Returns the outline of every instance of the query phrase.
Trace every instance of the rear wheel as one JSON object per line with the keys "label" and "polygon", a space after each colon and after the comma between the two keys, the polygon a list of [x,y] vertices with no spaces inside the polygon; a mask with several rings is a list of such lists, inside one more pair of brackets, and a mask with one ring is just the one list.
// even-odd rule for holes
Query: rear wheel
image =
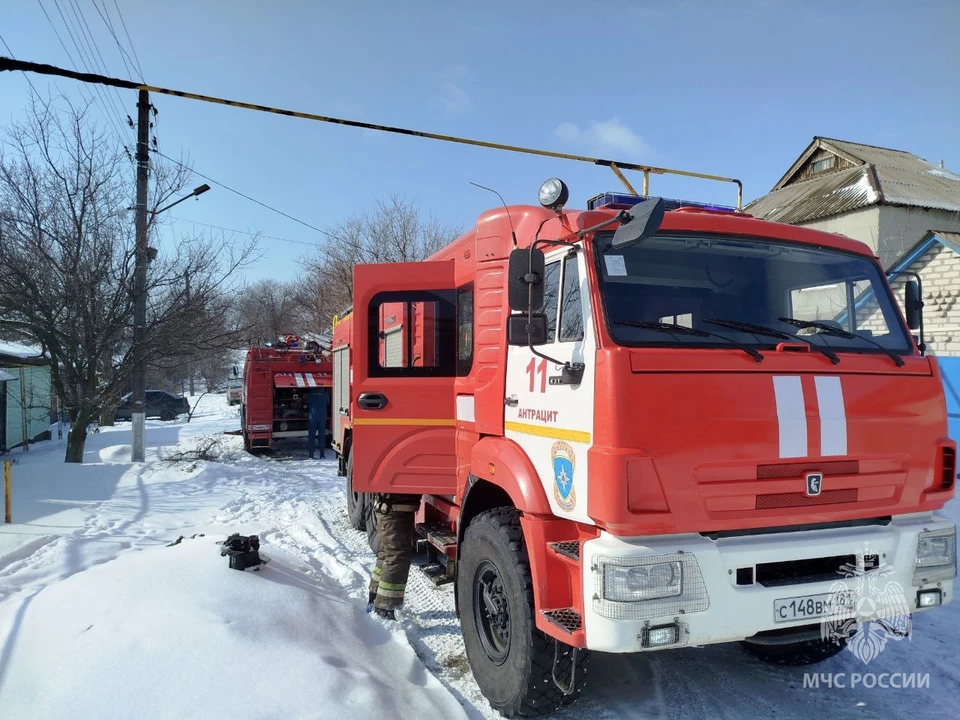
{"label": "rear wheel", "polygon": [[251,452],[247,427],[247,420],[245,412],[245,405],[241,405],[240,415],[241,423],[241,428],[244,448],[247,452]]}
{"label": "rear wheel", "polygon": [[376,525],[375,505],[372,495],[368,494],[363,505],[364,523],[369,547],[374,554],[378,554],[380,547],[380,538],[377,532]]}
{"label": "rear wheel", "polygon": [[[554,641],[535,627],[532,583],[529,562],[517,511],[512,508],[498,508],[478,515],[466,529],[458,567],[457,597],[467,657],[476,680],[482,692],[494,708],[507,717],[537,715],[550,713],[575,701],[584,688],[588,651]],[[554,679],[555,664],[557,680],[568,686],[569,694],[560,689]]]}
{"label": "rear wheel", "polygon": [[173,421],[176,417],[176,413],[172,410],[167,409],[162,411],[159,418],[163,421]]}
{"label": "rear wheel", "polygon": [[347,513],[350,524],[354,529],[361,531],[366,530],[366,506],[368,498],[368,494],[355,492],[353,489],[353,471],[352,448],[348,452],[346,466],[346,481]]}

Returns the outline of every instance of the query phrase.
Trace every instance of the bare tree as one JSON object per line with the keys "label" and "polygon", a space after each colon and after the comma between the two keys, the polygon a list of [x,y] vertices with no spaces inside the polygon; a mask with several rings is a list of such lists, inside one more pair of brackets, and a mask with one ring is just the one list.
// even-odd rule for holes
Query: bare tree
{"label": "bare tree", "polygon": [[299,333],[303,331],[304,314],[298,298],[298,286],[296,282],[287,282],[270,279],[262,279],[239,292],[236,303],[236,312],[245,337],[249,343],[274,340],[282,333]]}
{"label": "bare tree", "polygon": [[423,218],[418,204],[394,195],[387,201],[377,200],[375,209],[350,216],[329,232],[334,238],[318,251],[317,255],[303,259],[306,275],[301,284],[310,293],[309,298],[301,301],[309,310],[311,317],[328,327],[333,315],[342,311],[351,304],[353,269],[355,264],[419,261],[428,257],[457,237],[461,233],[461,228],[447,226],[434,217]]}
{"label": "bare tree", "polygon": [[[0,153],[0,331],[12,331],[41,345],[52,357],[52,383],[71,420],[65,461],[82,462],[88,425],[116,402],[128,388],[133,369],[132,335],[135,244],[133,216],[128,209],[133,186],[133,167],[124,151],[87,119],[86,109],[34,98],[25,121],[8,128]],[[254,245],[236,247],[228,241],[197,236],[183,239],[171,253],[157,255],[148,268],[148,304],[145,353],[154,368],[172,368],[210,349],[237,342],[236,329],[224,325],[236,271],[249,260]],[[151,169],[151,232],[155,210],[182,191],[191,173],[184,166],[155,164]],[[184,279],[190,278],[189,294]]]}

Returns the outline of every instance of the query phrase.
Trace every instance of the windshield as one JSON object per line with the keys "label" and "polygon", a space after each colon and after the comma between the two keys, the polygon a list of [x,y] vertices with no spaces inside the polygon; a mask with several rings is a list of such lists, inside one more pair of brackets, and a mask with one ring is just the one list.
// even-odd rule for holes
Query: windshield
{"label": "windshield", "polygon": [[758,346],[772,347],[781,342],[802,342],[824,352],[907,352],[912,348],[878,267],[866,258],[835,250],[768,240],[700,234],[658,234],[635,246],[619,250],[611,248],[612,233],[598,234],[596,242],[603,304],[610,333],[615,341],[624,345],[692,345],[704,347]]}

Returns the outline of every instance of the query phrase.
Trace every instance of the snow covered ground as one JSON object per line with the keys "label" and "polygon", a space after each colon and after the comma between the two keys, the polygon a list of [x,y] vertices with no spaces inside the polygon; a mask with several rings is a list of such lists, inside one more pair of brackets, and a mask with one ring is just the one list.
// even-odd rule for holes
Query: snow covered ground
{"label": "snow covered ground", "polygon": [[[364,536],[346,525],[344,490],[333,460],[308,460],[302,448],[272,457],[254,457],[241,452],[239,438],[221,433],[238,427],[237,408],[228,408],[222,394],[203,397],[192,422],[148,422],[148,463],[131,466],[129,423],[89,436],[86,465],[63,465],[63,441],[53,440],[4,457],[13,457],[14,525],[0,525],[0,719],[203,718],[497,718],[477,689],[466,663],[450,585],[437,589],[414,569],[405,614],[400,624],[389,624],[363,612],[371,560]],[[957,717],[960,700],[960,671],[957,667],[960,604],[916,616],[912,639],[890,643],[868,666],[847,651],[812,670],[844,679],[844,687],[804,687],[805,668],[777,668],[761,663],[734,645],[627,656],[595,655],[585,698],[557,718],[829,718]],[[234,532],[258,534],[270,563],[259,572],[230,571],[215,542]],[[851,687],[853,676],[894,674],[929,674],[929,688]],[[218,462],[165,460],[211,437],[222,439],[223,453]]]}

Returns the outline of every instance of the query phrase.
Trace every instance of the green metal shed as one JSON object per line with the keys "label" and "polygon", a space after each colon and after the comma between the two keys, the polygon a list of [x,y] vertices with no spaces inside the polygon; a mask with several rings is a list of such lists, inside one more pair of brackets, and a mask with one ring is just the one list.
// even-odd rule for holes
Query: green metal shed
{"label": "green metal shed", "polygon": [[0,340],[0,450],[24,446],[24,441],[33,442],[50,438],[51,415],[53,402],[49,359],[38,348]]}

